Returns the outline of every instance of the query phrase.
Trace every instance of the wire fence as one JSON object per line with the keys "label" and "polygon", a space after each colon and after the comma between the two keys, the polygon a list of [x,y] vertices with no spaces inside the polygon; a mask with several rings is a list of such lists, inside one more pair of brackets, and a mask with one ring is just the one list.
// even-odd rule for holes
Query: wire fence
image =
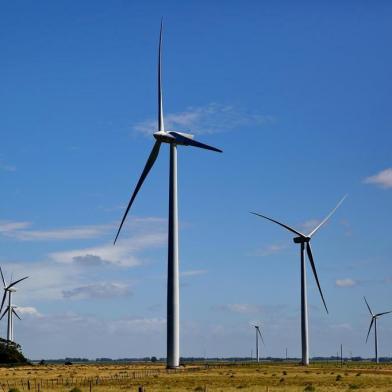
{"label": "wire fence", "polygon": [[193,366],[193,367],[173,369],[144,369],[126,372],[125,374],[115,374],[106,376],[82,377],[84,376],[75,377],[71,377],[43,378],[14,379],[6,380],[0,380],[0,385],[2,389],[2,392],[8,392],[12,387],[24,391],[40,392],[49,389],[55,389],[65,387],[89,387],[90,391],[92,390],[94,386],[105,385],[113,385],[126,384],[133,381],[166,374],[177,373],[186,373],[200,371],[206,369],[206,366]]}

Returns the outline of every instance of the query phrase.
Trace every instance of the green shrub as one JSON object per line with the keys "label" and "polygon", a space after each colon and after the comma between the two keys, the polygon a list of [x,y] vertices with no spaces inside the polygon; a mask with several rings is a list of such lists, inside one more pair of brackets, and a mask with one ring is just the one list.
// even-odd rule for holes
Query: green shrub
{"label": "green shrub", "polygon": [[314,392],[316,391],[315,387],[311,384],[307,385],[304,389],[305,392]]}
{"label": "green shrub", "polygon": [[18,388],[14,387],[10,388],[8,392],[20,392]]}
{"label": "green shrub", "polygon": [[336,377],[336,381],[341,381],[342,379],[342,377],[339,373]]}
{"label": "green shrub", "polygon": [[349,389],[358,389],[361,387],[357,384],[350,384],[349,387]]}

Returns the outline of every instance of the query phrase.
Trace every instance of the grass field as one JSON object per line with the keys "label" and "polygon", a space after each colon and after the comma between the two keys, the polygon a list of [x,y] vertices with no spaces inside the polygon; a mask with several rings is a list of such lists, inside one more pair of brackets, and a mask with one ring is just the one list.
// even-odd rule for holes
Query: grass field
{"label": "grass field", "polygon": [[202,365],[187,365],[184,370],[167,373],[163,365],[143,364],[84,364],[68,366],[62,365],[40,365],[9,368],[0,368],[0,382],[3,392],[7,392],[11,387],[15,387],[22,391],[69,391],[76,386],[82,391],[96,391],[100,392],[111,391],[138,391],[138,386],[143,386],[146,392],[169,391],[173,392],[192,391],[226,392],[241,391],[247,392],[276,391],[286,391],[290,392],[299,391],[392,391],[392,364],[350,363],[340,367],[335,364],[317,363],[305,368],[295,364],[285,363],[263,363],[257,364],[238,365],[234,364],[216,364],[206,368]]}

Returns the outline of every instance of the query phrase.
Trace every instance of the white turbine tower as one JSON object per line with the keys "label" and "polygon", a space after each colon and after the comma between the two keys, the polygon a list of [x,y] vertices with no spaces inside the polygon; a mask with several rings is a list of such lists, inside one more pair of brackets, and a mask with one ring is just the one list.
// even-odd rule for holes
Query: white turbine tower
{"label": "white turbine tower", "polygon": [[179,366],[179,268],[178,241],[178,216],[177,193],[177,146],[191,146],[218,152],[222,152],[221,150],[199,142],[193,139],[193,135],[172,131],[167,131],[164,129],[163,106],[161,75],[162,21],[161,23],[158,56],[158,130],[153,135],[156,140],[149,157],[127,207],[116,235],[114,243],[115,244],[128,213],[136,196],[149,172],[157,159],[162,142],[170,145],[170,165],[169,188],[169,211],[168,234],[168,275],[167,298],[167,368],[175,368]]}
{"label": "white turbine tower", "polygon": [[0,318],[1,321],[7,313],[8,317],[7,318],[7,339],[9,342],[13,342],[13,315],[20,319],[21,319],[15,310],[17,307],[12,304],[12,293],[16,292],[15,285],[29,277],[25,277],[20,279],[13,282],[11,281],[9,285],[7,285],[1,268],[0,266],[0,271],[4,287],[4,292],[0,308],[0,314],[2,310],[8,293],[8,304],[5,310]]}
{"label": "white turbine tower", "polygon": [[261,333],[260,328],[258,325],[254,325],[256,334],[256,359],[258,363],[259,361],[259,335],[261,339],[264,344],[264,341]]}
{"label": "white turbine tower", "polygon": [[308,331],[308,320],[307,299],[306,276],[305,251],[305,247],[314,276],[325,308],[328,314],[328,311],[321,288],[317,274],[310,243],[312,237],[327,221],[342,203],[346,197],[346,196],[341,199],[337,205],[327,216],[322,222],[307,235],[306,235],[291,227],[266,216],[252,212],[253,214],[271,221],[285,228],[298,236],[292,240],[296,243],[300,244],[301,266],[301,327],[302,349],[302,365],[309,365]]}
{"label": "white turbine tower", "polygon": [[373,314],[369,305],[365,297],[364,298],[365,302],[370,313],[371,317],[371,321],[368,332],[366,340],[367,343],[369,336],[370,332],[373,325],[374,324],[375,347],[375,362],[377,363],[379,362],[378,353],[378,344],[377,325],[377,320],[380,316],[392,313],[392,311],[384,312],[376,314]]}

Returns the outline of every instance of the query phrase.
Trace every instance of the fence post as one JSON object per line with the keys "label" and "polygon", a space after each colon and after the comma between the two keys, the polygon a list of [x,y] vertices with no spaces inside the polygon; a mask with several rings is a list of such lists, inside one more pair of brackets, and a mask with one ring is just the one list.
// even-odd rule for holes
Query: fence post
{"label": "fence post", "polygon": [[89,391],[91,392],[92,390],[92,382],[90,379],[89,386]]}

